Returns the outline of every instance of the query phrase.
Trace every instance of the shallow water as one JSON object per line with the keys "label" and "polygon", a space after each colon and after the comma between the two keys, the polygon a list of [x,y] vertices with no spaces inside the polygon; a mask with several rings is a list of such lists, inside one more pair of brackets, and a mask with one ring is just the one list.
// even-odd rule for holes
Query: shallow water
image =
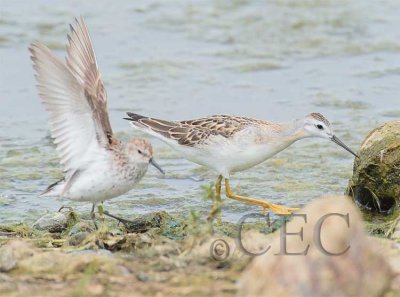
{"label": "shallow water", "polygon": [[[322,112],[332,123],[338,136],[356,151],[367,132],[381,123],[400,118],[400,19],[398,15],[400,1],[374,1],[365,5],[364,1],[281,0],[271,1],[120,1],[118,5],[109,5],[109,1],[97,1],[95,6],[81,1],[52,1],[52,6],[43,0],[33,2],[13,1],[1,6],[0,16],[0,224],[31,220],[48,211],[57,210],[62,204],[71,205],[84,213],[89,211],[91,205],[52,198],[37,198],[38,194],[62,175],[48,131],[45,112],[38,99],[27,47],[32,40],[43,41],[62,56],[69,24],[75,16],[83,15],[90,30],[109,97],[110,119],[115,130],[122,139],[140,135],[122,119],[127,111],[168,119],[186,119],[221,113],[242,115],[283,122],[303,116],[310,112]],[[334,144],[321,139],[308,139],[300,141],[270,160],[252,169],[234,175],[231,182],[237,192],[263,198],[278,204],[302,205],[322,194],[343,194],[352,170],[352,156]],[[196,210],[206,215],[211,203],[204,199],[201,187],[215,180],[215,174],[183,159],[160,141],[153,140],[158,161],[167,173],[164,178],[152,168],[138,186],[127,194],[105,203],[108,211],[127,216],[158,210],[183,213]],[[223,219],[235,221],[243,214],[260,209],[224,199]]]}

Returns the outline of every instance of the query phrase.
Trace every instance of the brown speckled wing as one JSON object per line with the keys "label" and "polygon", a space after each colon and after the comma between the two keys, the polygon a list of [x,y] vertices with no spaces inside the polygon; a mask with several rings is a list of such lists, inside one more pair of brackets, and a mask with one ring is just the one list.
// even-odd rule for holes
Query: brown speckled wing
{"label": "brown speckled wing", "polygon": [[222,136],[226,138],[229,138],[246,127],[253,125],[257,126],[270,124],[264,121],[247,118],[223,115],[216,115],[208,117],[191,120],[177,122],[161,120],[142,116],[128,112],[129,120],[136,126],[150,129],[166,138],[175,140],[180,144],[186,146],[195,146],[204,143],[212,136]]}

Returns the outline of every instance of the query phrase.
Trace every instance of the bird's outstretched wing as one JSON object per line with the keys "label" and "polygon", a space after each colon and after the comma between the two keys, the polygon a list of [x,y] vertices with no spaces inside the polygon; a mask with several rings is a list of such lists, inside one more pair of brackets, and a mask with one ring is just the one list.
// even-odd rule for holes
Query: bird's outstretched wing
{"label": "bird's outstretched wing", "polygon": [[57,147],[57,151],[65,170],[74,172],[81,166],[84,158],[89,150],[103,150],[109,147],[112,140],[112,132],[107,113],[106,94],[100,76],[87,30],[82,21],[76,21],[76,28],[71,27],[70,43],[68,50],[67,66],[63,63],[43,44],[36,42],[31,45],[30,50],[37,81],[39,94],[45,107],[49,114],[49,121],[51,134]]}
{"label": "bird's outstretched wing", "polygon": [[112,141],[112,130],[108,115],[107,102],[107,96],[105,88],[101,78],[101,74],[98,67],[94,50],[87,27],[82,17],[81,16],[80,20],[76,19],[75,26],[70,25],[71,32],[68,36],[69,45],[67,47],[67,56],[66,60],[68,68],[84,87],[85,96],[91,108],[97,128],[99,134],[103,134],[100,140],[111,143]]}

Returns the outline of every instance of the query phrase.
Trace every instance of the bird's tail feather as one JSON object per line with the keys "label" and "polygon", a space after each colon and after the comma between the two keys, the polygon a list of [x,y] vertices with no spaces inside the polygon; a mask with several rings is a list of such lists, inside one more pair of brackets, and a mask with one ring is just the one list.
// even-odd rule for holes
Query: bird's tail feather
{"label": "bird's tail feather", "polygon": [[127,112],[128,118],[124,118],[127,120],[136,128],[167,142],[171,141],[176,142],[181,135],[185,133],[187,128],[181,126],[178,122],[161,120],[161,119],[152,118],[144,116],[129,112]]}
{"label": "bird's tail feather", "polygon": [[60,195],[64,187],[65,179],[64,177],[63,179],[59,180],[56,182],[47,187],[47,188],[44,192],[39,195],[39,197],[53,196]]}

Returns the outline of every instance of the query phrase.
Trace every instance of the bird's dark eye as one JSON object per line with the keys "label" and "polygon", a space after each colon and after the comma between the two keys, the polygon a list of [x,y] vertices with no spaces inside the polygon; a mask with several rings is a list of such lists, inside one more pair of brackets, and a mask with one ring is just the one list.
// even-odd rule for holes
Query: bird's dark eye
{"label": "bird's dark eye", "polygon": [[323,129],[323,126],[320,124],[319,124],[315,126],[317,127],[317,128],[321,130]]}
{"label": "bird's dark eye", "polygon": [[142,154],[142,151],[140,149],[136,151],[139,152],[137,153]]}

